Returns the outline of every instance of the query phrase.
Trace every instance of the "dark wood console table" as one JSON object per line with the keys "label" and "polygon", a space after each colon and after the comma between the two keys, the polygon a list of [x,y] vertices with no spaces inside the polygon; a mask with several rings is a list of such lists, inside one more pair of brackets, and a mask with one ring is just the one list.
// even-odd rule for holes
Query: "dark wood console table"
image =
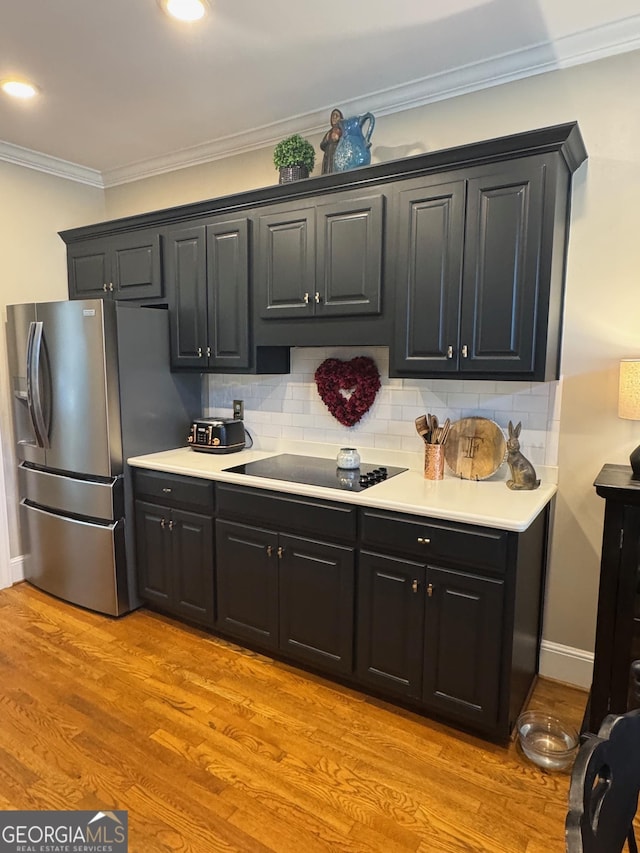
{"label": "dark wood console table", "polygon": [[639,553],[640,539],[640,481],[631,480],[631,466],[608,464],[601,469],[594,483],[598,495],[606,500],[599,591],[593,680],[589,705],[585,716],[584,729],[596,733],[607,713],[621,713],[640,704],[637,685],[630,676],[630,664],[640,657],[640,592],[639,587],[640,565]]}

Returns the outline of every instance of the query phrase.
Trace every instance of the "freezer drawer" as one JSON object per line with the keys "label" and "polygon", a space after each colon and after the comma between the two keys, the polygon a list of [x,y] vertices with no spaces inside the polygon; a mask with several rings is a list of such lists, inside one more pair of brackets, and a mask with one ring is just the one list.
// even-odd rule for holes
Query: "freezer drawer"
{"label": "freezer drawer", "polygon": [[39,588],[72,603],[106,614],[120,615],[130,609],[128,603],[126,563],[124,545],[124,521],[106,524],[84,521],[56,514],[22,499],[21,504],[27,524],[30,548],[25,568],[26,579]]}
{"label": "freezer drawer", "polygon": [[32,503],[54,509],[59,513],[79,515],[87,518],[113,521],[124,516],[124,489],[122,476],[116,477],[104,482],[98,482],[50,472],[23,463],[19,467],[20,494]]}

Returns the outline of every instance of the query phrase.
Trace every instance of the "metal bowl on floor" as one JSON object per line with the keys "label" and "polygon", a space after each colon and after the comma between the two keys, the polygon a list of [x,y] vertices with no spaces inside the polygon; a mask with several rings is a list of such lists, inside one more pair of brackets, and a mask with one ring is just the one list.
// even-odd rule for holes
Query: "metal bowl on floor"
{"label": "metal bowl on floor", "polygon": [[579,748],[579,736],[575,729],[557,718],[540,711],[526,711],[517,719],[517,730],[522,751],[530,760],[543,769],[550,771],[560,771],[566,769],[572,765]]}

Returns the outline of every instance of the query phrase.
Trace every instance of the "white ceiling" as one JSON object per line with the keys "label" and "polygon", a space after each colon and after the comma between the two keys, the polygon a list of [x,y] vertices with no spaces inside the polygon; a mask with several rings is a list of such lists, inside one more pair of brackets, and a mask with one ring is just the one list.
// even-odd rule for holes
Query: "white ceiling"
{"label": "white ceiling", "polygon": [[352,115],[369,109],[377,116],[535,73],[589,61],[640,47],[640,9],[638,0],[327,0],[295,4],[281,0],[212,0],[212,11],[203,23],[187,25],[168,20],[154,0],[0,0],[0,79],[17,73],[39,85],[42,95],[30,102],[16,102],[0,93],[0,159],[22,163],[100,186],[113,184],[269,144],[292,132],[309,133],[325,129],[333,105]]}

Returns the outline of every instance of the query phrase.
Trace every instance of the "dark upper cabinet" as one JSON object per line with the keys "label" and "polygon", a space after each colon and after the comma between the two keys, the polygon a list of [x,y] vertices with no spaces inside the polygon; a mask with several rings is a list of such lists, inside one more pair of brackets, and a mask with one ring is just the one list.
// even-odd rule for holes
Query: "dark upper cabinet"
{"label": "dark upper cabinet", "polygon": [[467,198],[460,331],[457,347],[459,369],[464,373],[525,374],[542,379],[545,366],[545,352],[538,353],[536,325],[540,323],[540,331],[546,330],[549,321],[550,295],[545,283],[549,276],[547,253],[552,253],[553,246],[542,246],[545,176],[549,168],[543,158],[529,158],[493,168],[467,181]]}
{"label": "dark upper cabinet", "polygon": [[458,341],[466,185],[464,180],[448,180],[440,175],[404,182],[398,190],[395,208],[397,219],[397,238],[395,250],[396,292],[395,330],[392,349],[392,366],[396,373],[419,374],[429,371],[440,373],[453,373],[458,371],[458,360],[452,357]]}
{"label": "dark upper cabinet", "polygon": [[560,326],[564,269],[568,175],[560,166],[559,154],[514,159],[504,163],[397,184],[394,210],[396,219],[395,266],[396,308],[395,333],[391,349],[391,375],[433,377],[454,374],[542,381],[557,378],[559,366]]}
{"label": "dark upper cabinet", "polygon": [[67,252],[69,294],[71,299],[112,298],[119,300],[157,300],[163,296],[163,284],[161,263],[160,236],[156,230],[141,230],[109,237],[89,239],[69,244]]}
{"label": "dark upper cabinet", "polygon": [[249,278],[248,265],[249,261],[248,223],[246,218],[216,221],[167,231],[165,241],[165,263],[167,280],[171,282],[170,322],[172,367],[176,368],[241,369],[250,367],[248,298]]}
{"label": "dark upper cabinet", "polygon": [[256,271],[257,298],[259,302],[259,315],[264,319],[343,317],[380,314],[382,309],[382,274],[383,250],[384,196],[380,193],[368,195],[322,196],[303,205],[286,203],[258,214],[258,241]]}
{"label": "dark upper cabinet", "polygon": [[288,373],[291,346],[390,346],[390,376],[436,378],[444,376],[543,381],[559,376],[564,282],[572,175],[588,156],[577,123],[572,122],[282,185],[273,185],[233,195],[61,232],[68,254],[70,298],[104,297],[171,305],[173,368],[240,373]]}

